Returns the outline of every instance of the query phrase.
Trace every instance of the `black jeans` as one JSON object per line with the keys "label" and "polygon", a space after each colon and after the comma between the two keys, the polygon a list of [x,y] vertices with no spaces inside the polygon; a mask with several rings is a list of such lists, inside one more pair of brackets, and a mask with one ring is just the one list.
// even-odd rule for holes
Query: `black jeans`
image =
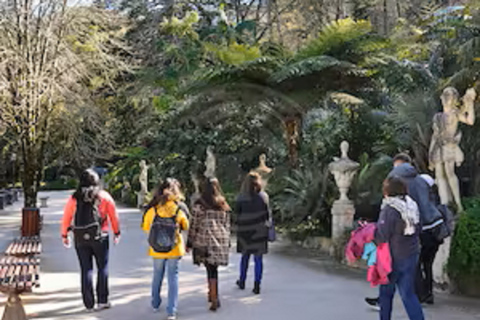
{"label": "black jeans", "polygon": [[433,294],[433,266],[435,258],[441,243],[437,240],[431,232],[427,231],[421,233],[420,237],[421,243],[421,251],[419,260],[417,273],[416,280],[416,290],[418,297],[422,300]]}
{"label": "black jeans", "polygon": [[109,237],[103,237],[98,241],[92,241],[92,243],[86,244],[76,244],[75,246],[81,269],[81,287],[84,304],[87,309],[92,309],[95,304],[95,299],[93,291],[92,277],[93,269],[93,258],[95,258],[98,271],[96,292],[97,294],[98,303],[108,303],[108,265],[109,243]]}
{"label": "black jeans", "polygon": [[205,264],[207,272],[207,275],[208,279],[217,279],[218,281],[218,266],[216,265],[209,264]]}

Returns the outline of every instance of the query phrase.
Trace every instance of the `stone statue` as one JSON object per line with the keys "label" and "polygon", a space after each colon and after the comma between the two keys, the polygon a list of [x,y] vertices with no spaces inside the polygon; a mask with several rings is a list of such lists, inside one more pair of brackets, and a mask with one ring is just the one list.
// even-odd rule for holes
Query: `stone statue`
{"label": "stone statue", "polygon": [[338,188],[340,192],[340,198],[334,202],[332,209],[332,237],[334,240],[339,239],[344,235],[345,231],[351,229],[353,226],[353,220],[355,211],[353,202],[348,197],[348,191],[352,183],[353,179],[359,168],[359,163],[352,161],[348,156],[349,145],[347,141],[343,141],[340,146],[341,154],[340,158],[334,156],[334,161],[329,166],[329,170],[333,175]]}
{"label": "stone statue", "polygon": [[433,134],[429,151],[429,168],[435,172],[440,197],[442,204],[447,204],[454,200],[459,211],[463,211],[460,194],[458,178],[455,173],[455,166],[460,166],[464,160],[464,155],[459,146],[462,134],[458,130],[459,121],[469,125],[473,125],[475,121],[474,102],[476,95],[475,89],[470,88],[462,99],[464,104],[458,107],[459,93],[454,87],[448,87],[443,92],[441,99],[443,107],[443,112],[438,113],[434,116],[433,123]]}
{"label": "stone statue", "polygon": [[147,165],[145,160],[141,160],[139,164],[140,168],[140,173],[139,177],[140,187],[141,189],[137,196],[137,201],[138,207],[142,207],[144,205],[146,194],[147,196],[148,190],[148,165]]}
{"label": "stone statue", "polygon": [[200,182],[201,184],[200,178],[196,174],[192,172],[191,175],[191,179],[194,186],[194,192],[191,196],[190,199],[191,203],[191,207],[193,208],[197,200],[201,197],[200,190]]}
{"label": "stone statue", "polygon": [[206,151],[207,157],[206,156],[205,167],[206,165],[205,177],[210,178],[215,177],[216,165],[216,160],[215,156],[213,152],[213,148],[210,146],[209,146]]}
{"label": "stone statue", "polygon": [[266,163],[266,156],[265,154],[261,154],[259,157],[259,166],[255,169],[253,171],[259,174],[262,178],[263,186],[261,186],[265,189],[268,183],[268,179],[272,171],[272,169],[267,166]]}
{"label": "stone statue", "polygon": [[121,197],[123,202],[126,202],[128,197],[128,195],[131,189],[131,186],[126,176],[124,176],[123,179],[123,187],[121,193]]}

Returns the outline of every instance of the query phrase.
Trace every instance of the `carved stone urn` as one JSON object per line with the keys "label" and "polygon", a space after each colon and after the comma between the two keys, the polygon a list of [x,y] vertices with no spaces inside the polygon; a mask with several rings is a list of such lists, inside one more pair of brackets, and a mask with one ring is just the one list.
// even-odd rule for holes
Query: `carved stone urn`
{"label": "carved stone urn", "polygon": [[348,156],[349,145],[347,141],[343,141],[340,146],[341,154],[340,158],[335,157],[333,162],[329,166],[329,171],[333,174],[335,181],[340,193],[339,199],[334,202],[332,209],[332,238],[337,239],[341,238],[345,232],[353,227],[353,220],[355,211],[353,202],[348,197],[348,192],[353,180],[353,179],[359,168],[359,163],[352,161]]}

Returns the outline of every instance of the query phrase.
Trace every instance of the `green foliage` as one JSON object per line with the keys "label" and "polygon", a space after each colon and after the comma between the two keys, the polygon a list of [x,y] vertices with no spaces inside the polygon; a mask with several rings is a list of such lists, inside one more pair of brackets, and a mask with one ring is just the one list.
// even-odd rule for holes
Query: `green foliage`
{"label": "green foliage", "polygon": [[239,65],[260,58],[261,54],[260,48],[256,46],[251,46],[237,43],[236,41],[225,46],[223,45],[217,45],[210,43],[206,43],[205,46],[206,51],[215,54],[216,58],[223,63],[230,65]]}
{"label": "green foliage", "polygon": [[320,73],[326,69],[331,68],[337,68],[346,70],[347,74],[349,72],[355,73],[355,66],[352,64],[346,62],[340,61],[333,57],[327,56],[318,56],[309,58],[287,65],[276,73],[272,75],[271,81],[275,83],[281,83],[288,80],[295,79],[309,75]]}
{"label": "green foliage", "polygon": [[314,237],[322,237],[320,236],[326,237],[330,236],[330,227],[325,225],[325,224],[322,220],[312,219],[308,220],[296,225],[280,228],[280,232],[286,233],[289,238],[294,241],[304,241],[309,238]]}
{"label": "green foliage", "polygon": [[384,155],[374,159],[370,160],[367,154],[364,154],[360,159],[360,169],[352,189],[355,198],[358,205],[377,205],[381,203],[383,197],[382,186],[384,180],[392,168],[392,158]]}
{"label": "green foliage", "polygon": [[480,274],[480,199],[478,198],[466,200],[465,202],[467,210],[461,214],[456,226],[455,234],[452,240],[451,254],[448,264],[448,268],[450,275],[454,278],[462,278]]}
{"label": "green foliage", "polygon": [[388,42],[383,39],[374,33],[370,22],[363,20],[355,21],[349,18],[341,20],[335,21],[324,27],[316,38],[307,43],[304,48],[300,49],[297,55],[297,59],[301,60],[306,58],[325,55],[335,57],[340,60],[348,61],[354,63],[361,63],[365,57],[373,55],[388,46]]}
{"label": "green foliage", "polygon": [[192,40],[198,40],[199,36],[194,27],[199,21],[199,14],[195,11],[190,11],[192,12],[187,12],[184,18],[180,19],[176,17],[171,17],[170,19],[164,18],[163,22],[160,25],[161,30],[164,32],[181,38],[186,37]]}
{"label": "green foliage", "polygon": [[71,190],[76,189],[78,185],[78,180],[73,178],[68,178],[70,179],[63,179],[51,181],[49,181],[44,184],[42,184],[40,190],[43,191],[52,191]]}
{"label": "green foliage", "polygon": [[311,219],[317,221],[317,226],[321,224],[322,232],[327,232],[330,228],[330,207],[333,201],[332,181],[326,168],[322,168],[320,164],[310,165],[298,170],[293,170],[288,176],[284,177],[282,182],[283,190],[273,197],[274,210],[279,212],[280,221],[284,224],[292,226]]}

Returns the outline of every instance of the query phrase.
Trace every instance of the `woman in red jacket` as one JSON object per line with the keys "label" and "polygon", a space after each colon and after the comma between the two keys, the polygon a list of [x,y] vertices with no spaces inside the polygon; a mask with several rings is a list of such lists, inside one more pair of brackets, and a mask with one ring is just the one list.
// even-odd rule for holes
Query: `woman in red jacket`
{"label": "woman in red jacket", "polygon": [[118,244],[120,237],[120,230],[119,221],[114,201],[106,191],[101,190],[99,176],[93,170],[89,169],[82,173],[80,180],[79,187],[69,199],[65,207],[61,228],[61,233],[64,245],[70,247],[68,232],[73,231],[75,248],[77,253],[81,269],[81,287],[84,304],[88,312],[94,311],[95,301],[92,282],[93,258],[95,258],[98,271],[97,282],[97,311],[111,307],[108,298],[108,263],[109,241],[109,222],[112,227],[114,234],[114,243]]}

